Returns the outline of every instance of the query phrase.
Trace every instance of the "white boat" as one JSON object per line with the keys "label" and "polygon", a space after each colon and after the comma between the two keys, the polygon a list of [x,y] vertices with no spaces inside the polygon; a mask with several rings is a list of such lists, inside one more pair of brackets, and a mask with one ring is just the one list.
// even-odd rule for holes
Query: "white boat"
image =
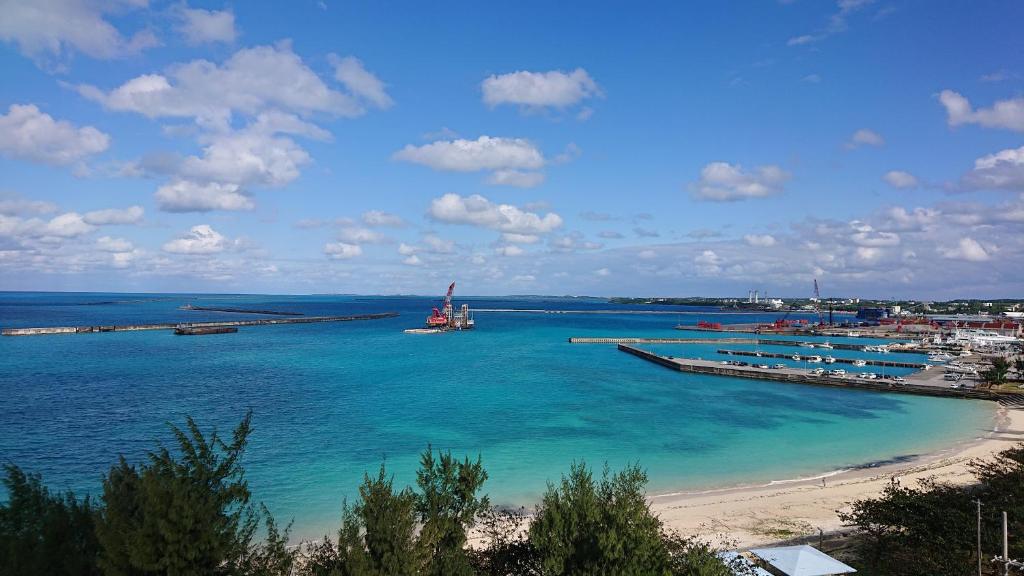
{"label": "white boat", "polygon": [[862,367],[866,366],[866,362],[865,360],[857,359],[859,360],[854,360],[852,364],[856,367]]}
{"label": "white boat", "polygon": [[956,330],[950,341],[954,343],[965,344],[971,344],[985,346],[994,346],[1015,344],[1021,342],[1021,339],[1011,336],[1005,336],[989,330]]}
{"label": "white boat", "polygon": [[812,343],[808,342],[803,342],[799,344],[802,347],[809,348],[813,348],[816,346]]}
{"label": "white boat", "polygon": [[801,359],[800,355],[798,354],[793,354],[795,355],[791,356],[791,359],[795,361],[800,361]]}
{"label": "white boat", "polygon": [[830,356],[827,356],[823,359],[824,363],[828,364],[832,364],[836,362],[835,358],[829,355]]}
{"label": "white boat", "polygon": [[826,341],[826,342],[819,344],[818,347],[824,349],[832,349],[834,348],[830,343]]}
{"label": "white boat", "polygon": [[812,363],[821,363],[822,361],[822,357],[820,356],[814,355],[816,356],[811,356],[807,358],[807,362]]}

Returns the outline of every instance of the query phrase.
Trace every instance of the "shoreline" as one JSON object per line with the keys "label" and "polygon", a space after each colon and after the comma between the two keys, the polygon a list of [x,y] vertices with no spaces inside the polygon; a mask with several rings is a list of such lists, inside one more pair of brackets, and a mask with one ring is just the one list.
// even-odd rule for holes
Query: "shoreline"
{"label": "shoreline", "polygon": [[897,457],[874,466],[870,462],[858,467],[835,470],[800,478],[775,480],[765,483],[648,495],[653,512],[669,527],[684,535],[690,535],[713,541],[726,541],[730,546],[742,548],[773,543],[789,539],[838,531],[844,527],[837,515],[836,510],[848,510],[853,500],[878,496],[894,476],[905,485],[914,485],[923,478],[933,477],[941,482],[961,485],[974,481],[967,464],[972,460],[991,456],[1017,442],[1024,441],[1024,411],[998,406],[993,415],[993,427],[982,436],[963,440],[953,445],[911,457]]}

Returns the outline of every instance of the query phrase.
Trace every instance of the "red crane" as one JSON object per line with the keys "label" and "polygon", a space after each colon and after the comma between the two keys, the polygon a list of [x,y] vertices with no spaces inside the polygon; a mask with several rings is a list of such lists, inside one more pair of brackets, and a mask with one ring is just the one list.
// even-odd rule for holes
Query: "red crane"
{"label": "red crane", "polygon": [[442,303],[441,309],[433,308],[431,316],[427,318],[427,325],[430,327],[443,327],[448,325],[453,313],[451,302],[455,285],[455,282],[452,282],[447,291]]}

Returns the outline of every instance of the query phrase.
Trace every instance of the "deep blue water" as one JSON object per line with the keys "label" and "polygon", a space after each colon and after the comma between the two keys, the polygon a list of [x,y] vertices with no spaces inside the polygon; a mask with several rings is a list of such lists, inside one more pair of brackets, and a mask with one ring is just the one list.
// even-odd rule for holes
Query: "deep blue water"
{"label": "deep blue water", "polygon": [[[614,345],[569,345],[568,336],[697,336],[672,329],[677,323],[769,321],[774,315],[714,315],[710,309],[680,308],[680,315],[476,313],[476,331],[433,335],[404,335],[403,328],[419,327],[437,298],[405,297],[0,293],[0,326],[92,325],[245,318],[244,315],[178,310],[182,304],[284,310],[316,315],[397,311],[399,318],[366,322],[244,327],[234,334],[179,338],[166,331],[0,338],[0,459],[43,474],[49,486],[96,493],[102,475],[121,453],[136,461],[158,441],[169,441],[166,422],[182,424],[186,415],[226,433],[252,407],[255,427],[245,461],[252,490],[281,519],[294,518],[296,535],[310,538],[337,528],[342,497],[352,497],[365,470],[373,472],[384,460],[399,484],[412,482],[419,453],[429,444],[461,454],[481,455],[490,477],[485,488],[496,503],[529,504],[576,459],[615,468],[636,461],[650,472],[652,493],[791,478],[922,452],[980,435],[992,422],[993,406],[983,403],[679,374],[617,351]],[[566,310],[653,309],[649,306],[616,306],[600,300],[517,298],[455,298],[473,307]],[[651,345],[662,353],[715,359],[718,345]],[[871,356],[863,353],[832,351],[833,356]]]}

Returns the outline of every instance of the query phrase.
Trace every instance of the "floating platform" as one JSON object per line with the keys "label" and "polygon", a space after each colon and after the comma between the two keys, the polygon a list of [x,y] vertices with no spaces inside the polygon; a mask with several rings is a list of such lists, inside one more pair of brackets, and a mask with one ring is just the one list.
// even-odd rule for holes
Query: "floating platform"
{"label": "floating platform", "polygon": [[237,333],[239,328],[232,326],[180,326],[175,328],[174,333],[177,335],[187,335],[191,336],[196,335],[209,335],[214,334]]}
{"label": "floating platform", "polygon": [[234,326],[234,327],[282,324],[292,324],[373,320],[397,317],[399,313],[393,312],[343,316],[316,316],[292,318],[282,318],[211,322],[171,323],[123,325],[83,326],[61,327],[6,328],[0,331],[3,336],[20,336],[106,332],[126,331],[173,330],[180,326],[189,327]]}
{"label": "floating platform", "polygon": [[824,375],[816,375],[808,371],[789,368],[783,369],[764,369],[753,366],[723,365],[717,361],[665,357],[625,344],[618,344],[619,350],[661,366],[681,372],[741,378],[755,379],[882,392],[888,392],[970,399],[988,400],[1014,404],[1024,404],[1024,394],[1014,393],[1001,393],[989,390],[982,390],[971,388],[953,388],[942,385],[915,384],[910,382],[898,384],[890,380],[871,380],[856,378],[846,378]]}

